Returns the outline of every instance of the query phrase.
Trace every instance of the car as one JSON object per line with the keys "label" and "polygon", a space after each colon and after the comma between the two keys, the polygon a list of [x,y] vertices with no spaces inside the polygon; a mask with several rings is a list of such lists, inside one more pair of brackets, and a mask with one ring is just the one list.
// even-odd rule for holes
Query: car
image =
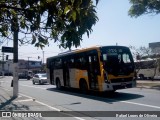
{"label": "car", "polygon": [[35,74],[32,79],[32,83],[35,84],[36,83],[41,84],[48,83],[47,78],[47,74],[45,73],[38,73],[40,74]]}

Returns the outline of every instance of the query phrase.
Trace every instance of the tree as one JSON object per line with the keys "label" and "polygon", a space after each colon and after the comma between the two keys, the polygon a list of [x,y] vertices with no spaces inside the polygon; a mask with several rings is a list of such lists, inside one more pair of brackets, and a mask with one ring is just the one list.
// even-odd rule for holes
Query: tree
{"label": "tree", "polygon": [[[138,76],[142,78],[146,77],[142,74],[143,72],[139,70],[143,69],[141,70],[145,69],[154,68],[153,70],[154,70],[153,74],[154,73],[153,77],[154,76],[156,75],[156,70],[159,65],[158,66],[159,62],[157,60],[159,57],[159,55],[154,54],[150,48],[142,46],[139,48],[133,47],[135,46],[130,46],[129,49],[130,47],[133,56],[135,60],[134,59],[135,63],[136,71],[135,71],[136,73],[136,77],[138,77],[137,75],[140,75]],[[145,60],[147,61],[144,61]]]}
{"label": "tree", "polygon": [[[94,4],[94,0],[1,0],[0,3],[0,37],[5,38],[12,40],[13,40],[12,36],[11,36],[13,31],[18,30],[19,33],[24,35],[19,40],[21,44],[29,43],[33,44],[37,47],[43,48],[45,45],[49,45],[49,41],[52,40],[55,42],[58,42],[59,47],[67,48],[71,48],[73,46],[77,47],[80,46],[80,42],[82,41],[82,35],[86,33],[88,33],[87,34],[89,38],[89,35],[92,31],[92,26],[95,25],[98,20],[98,18],[96,14],[96,5],[98,4],[99,0],[95,0],[95,6]],[[18,18],[18,22],[16,22],[16,18]]]}
{"label": "tree", "polygon": [[143,14],[147,14],[151,13],[158,14],[160,13],[160,0],[130,0],[130,3],[133,5],[130,7],[129,14],[131,17],[137,17]]}
{"label": "tree", "polygon": [[129,46],[129,47],[131,50],[133,56],[135,60],[139,60],[143,59],[150,58],[151,54],[152,56],[153,54],[150,48],[143,46],[142,46],[138,48],[137,48],[134,46]]}

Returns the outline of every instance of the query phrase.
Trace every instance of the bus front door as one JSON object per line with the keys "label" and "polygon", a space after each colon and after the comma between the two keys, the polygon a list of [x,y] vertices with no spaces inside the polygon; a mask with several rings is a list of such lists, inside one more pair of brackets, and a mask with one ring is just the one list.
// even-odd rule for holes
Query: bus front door
{"label": "bus front door", "polygon": [[98,73],[98,59],[97,55],[90,55],[88,59],[89,61],[88,73],[89,83],[90,89],[92,89],[97,90],[98,88],[98,75],[97,77]]}

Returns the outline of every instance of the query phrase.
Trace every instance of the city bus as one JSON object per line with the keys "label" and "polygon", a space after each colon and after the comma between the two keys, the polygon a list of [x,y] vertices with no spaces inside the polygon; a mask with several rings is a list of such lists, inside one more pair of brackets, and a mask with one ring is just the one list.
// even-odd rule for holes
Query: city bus
{"label": "city bus", "polygon": [[103,92],[107,91],[114,92],[119,89],[131,88],[136,86],[136,82],[134,78],[135,67],[134,64],[133,58],[130,51],[128,47],[122,46],[94,46],[96,47],[92,47],[78,50],[70,51],[59,54],[59,55],[47,58],[47,73],[48,79],[50,84],[55,84],[58,89],[62,87],[77,88],[84,92],[91,90],[96,91]]}
{"label": "city bus", "polygon": [[148,59],[142,59],[135,62],[136,73],[136,77],[142,79],[151,79],[153,80],[154,78],[158,78],[159,75],[160,77],[160,59],[154,58],[156,59],[151,59],[152,58]]}

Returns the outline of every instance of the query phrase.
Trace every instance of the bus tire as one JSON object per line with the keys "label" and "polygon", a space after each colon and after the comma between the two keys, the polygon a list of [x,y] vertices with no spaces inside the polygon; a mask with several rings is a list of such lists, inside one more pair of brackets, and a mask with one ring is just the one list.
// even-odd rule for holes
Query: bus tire
{"label": "bus tire", "polygon": [[88,89],[87,82],[83,79],[81,79],[79,85],[80,83],[80,88],[81,92],[87,94],[88,93]]}
{"label": "bus tire", "polygon": [[61,84],[59,79],[57,79],[56,82],[56,88],[59,89],[61,88]]}

